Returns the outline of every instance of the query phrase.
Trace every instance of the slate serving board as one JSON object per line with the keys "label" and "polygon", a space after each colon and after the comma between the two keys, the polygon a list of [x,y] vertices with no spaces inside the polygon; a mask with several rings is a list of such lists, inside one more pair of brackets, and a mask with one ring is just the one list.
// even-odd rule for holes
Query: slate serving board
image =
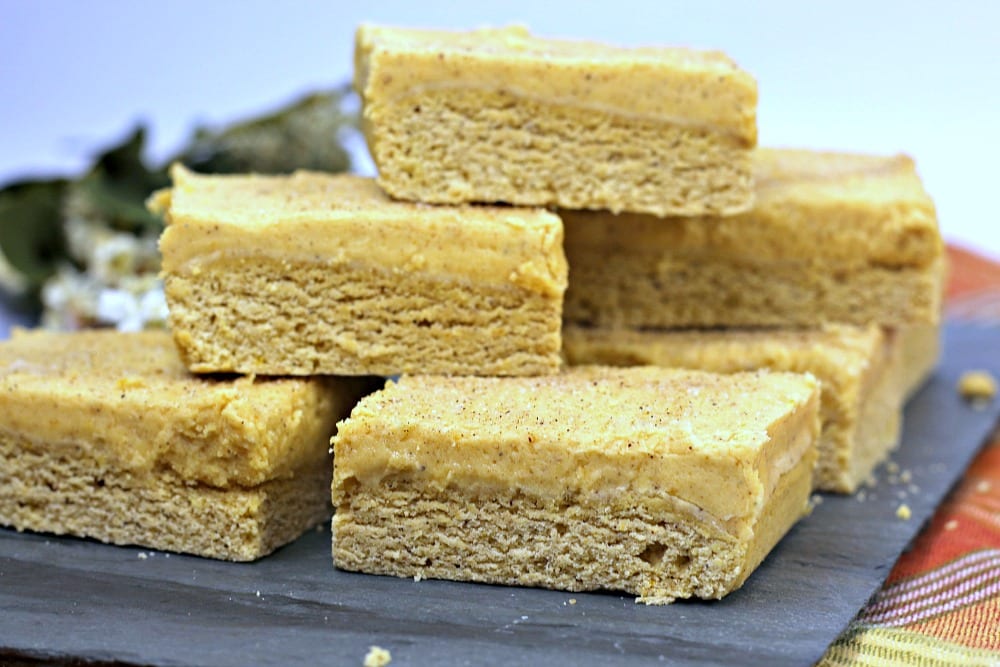
{"label": "slate serving board", "polygon": [[[961,372],[984,367],[1000,376],[1000,329],[953,324],[946,329],[944,360],[934,378],[907,406],[902,448],[892,457],[900,469],[909,470],[919,492],[891,482],[885,469],[865,498],[828,496],[783,540],[741,590],[718,602],[681,602],[660,608],[634,604],[632,597],[603,593],[587,594],[369,576],[335,571],[331,566],[329,529],[312,533],[256,564],[235,564],[0,529],[0,662],[18,657],[87,660],[162,665],[359,665],[372,644],[391,650],[394,665],[571,664],[577,665],[663,663],[682,665],[812,665],[885,579],[891,566],[971,460],[997,421],[1000,399],[977,411],[962,401],[954,389]],[[901,501],[913,510],[909,521],[895,516]]]}

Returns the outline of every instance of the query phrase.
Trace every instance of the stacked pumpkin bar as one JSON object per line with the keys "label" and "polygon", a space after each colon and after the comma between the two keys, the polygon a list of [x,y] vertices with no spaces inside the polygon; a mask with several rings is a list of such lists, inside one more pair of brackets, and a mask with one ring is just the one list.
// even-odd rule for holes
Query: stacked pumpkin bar
{"label": "stacked pumpkin bar", "polygon": [[[808,374],[757,372],[726,375],[663,368],[617,369],[596,366],[525,378],[407,376],[362,401],[334,438],[334,561],[341,568],[401,576],[432,577],[585,590],[607,588],[632,592],[649,602],[667,602],[678,597],[721,597],[739,586],[803,512],[810,492],[818,432],[818,382]],[[364,127],[383,188],[393,197],[434,204],[502,203],[681,215],[746,212],[752,204],[751,163],[756,137],[756,83],[723,55],[672,49],[631,50],[537,39],[520,29],[486,30],[465,34],[364,27],[357,33],[356,84],[364,102]]]}
{"label": "stacked pumpkin bar", "polygon": [[[699,371],[636,369],[616,376],[607,369],[569,369],[556,378],[512,382],[410,378],[362,401],[335,439],[335,562],[342,567],[380,573],[544,585],[576,590],[607,586],[637,593],[650,602],[690,596],[720,597],[737,586],[798,516],[810,488],[850,492],[897,443],[902,404],[929,373],[937,358],[943,250],[933,208],[908,159],[754,149],[756,92],[755,82],[724,56],[659,49],[625,51],[597,45],[538,40],[517,29],[464,34],[362,27],[356,46],[356,86],[363,96],[365,129],[382,185],[394,197],[437,203],[495,202],[561,207],[571,279],[565,303],[564,353],[571,364],[653,364]],[[726,505],[725,487],[743,488],[732,462],[755,459],[776,466],[761,450],[809,440],[811,389],[782,387],[785,413],[779,417],[761,407],[774,397],[766,382],[815,376],[822,387],[816,475],[784,496],[773,483],[756,488],[756,515]],[[758,481],[783,477],[812,456],[790,447],[791,468],[748,473]],[[714,467],[718,478],[688,477],[688,465]],[[785,444],[750,444],[755,429]],[[631,448],[650,456],[643,465],[632,465]],[[754,425],[738,420],[727,408],[762,420]],[[717,507],[705,498],[709,488],[721,496]]]}
{"label": "stacked pumpkin bar", "polygon": [[[232,558],[257,557],[315,521],[331,497],[305,478],[331,479],[322,455],[334,426],[365,390],[343,376],[404,375],[360,401],[333,437],[334,562],[338,567],[382,574],[633,592],[648,602],[721,597],[739,586],[804,512],[819,469],[820,487],[848,489],[896,439],[900,403],[934,363],[941,246],[929,200],[920,199],[921,225],[873,176],[897,179],[921,195],[914,178],[882,164],[841,179],[856,157],[756,151],[756,82],[723,55],[675,49],[623,49],[533,38],[520,28],[456,33],[363,27],[358,31],[356,84],[363,97],[366,135],[380,173],[378,180],[304,172],[288,176],[201,176],[176,167],[173,187],[150,200],[169,224],[160,241],[173,342],[152,365],[142,366],[114,334],[87,356],[54,363],[36,398],[62,410],[100,356],[123,356],[79,414],[97,415],[134,381],[147,392],[106,423],[82,418],[73,434],[44,430],[0,409],[11,452],[35,450],[40,480],[0,479],[0,520],[16,525]],[[805,190],[772,207],[769,194],[801,164],[831,159],[845,167],[813,177],[830,202],[851,200],[850,214],[836,221],[807,209],[820,196]],[[246,494],[283,531],[232,550],[198,546],[199,533],[233,531]],[[170,540],[152,515],[138,530],[95,532],[96,515],[122,520],[129,494],[155,500],[169,495],[192,507],[169,514]],[[162,410],[170,416],[154,432],[180,437],[134,450],[106,435],[125,415]],[[98,513],[47,524],[47,507],[64,500],[49,481],[64,474],[75,480],[63,496],[93,504]],[[14,340],[7,369],[16,395],[37,372]],[[189,393],[208,392],[223,422],[188,414]],[[703,319],[663,313],[688,286]],[[308,438],[260,435],[287,421],[308,423]],[[798,326],[793,330],[695,332],[693,326]],[[204,518],[201,493],[228,492],[216,517]],[[282,387],[313,402],[255,396],[257,387]],[[719,283],[754,286],[747,306],[735,307],[742,289],[715,290]],[[261,499],[271,486],[309,510]],[[171,367],[172,389],[158,385],[159,366]],[[667,288],[660,272],[673,268],[677,287]],[[223,436],[233,430],[261,437],[234,441]],[[36,349],[73,345],[40,339]],[[843,293],[858,302],[837,311]],[[25,511],[27,495],[40,510]]]}
{"label": "stacked pumpkin bar", "polygon": [[[723,56],[675,50],[633,51],[605,49],[595,62],[589,46],[534,40],[519,30],[479,32],[471,36],[362,28],[358,43],[358,80],[364,96],[367,129],[380,170],[380,181],[302,172],[288,177],[200,176],[176,167],[173,188],[153,199],[169,223],[161,242],[171,326],[183,360],[193,370],[272,374],[405,374],[361,402],[339,429],[334,442],[334,560],[339,567],[406,576],[432,576],[574,589],[615,588],[658,602],[694,595],[717,598],[740,585],[804,510],[811,487],[818,425],[818,385],[812,376],[783,373],[716,374],[666,369],[560,369],[562,311],[567,275],[561,219],[533,205],[557,203],[675,213],[742,210],[750,206],[749,167],[755,136],[755,83]],[[635,70],[649,86],[666,78],[679,83],[655,116],[628,119],[617,108],[594,109],[620,98],[619,74]],[[570,129],[561,134],[540,131],[540,142],[560,141],[534,157],[561,170],[531,169],[513,157],[526,149],[519,136],[500,149],[509,133],[522,130],[525,115]],[[531,79],[531,104],[518,108],[519,95],[467,87],[450,76],[472,69],[478,81]],[[648,139],[625,141],[639,127],[671,134],[659,160],[678,175],[668,177],[636,151],[649,150]],[[488,151],[448,109],[492,117],[494,148]],[[454,164],[436,160],[430,129],[447,136]],[[596,121],[609,135],[574,142],[579,123]],[[536,98],[550,80],[561,85],[559,102]],[[426,125],[401,129],[393,119],[419,114]],[[400,132],[431,141],[427,146],[399,143]],[[621,168],[608,179],[605,165],[621,152]],[[600,99],[570,83],[593,80]],[[401,189],[391,185],[392,174],[416,177]],[[481,192],[483,174],[507,174],[486,179],[501,190]],[[564,156],[585,161],[566,170]],[[385,143],[378,132],[397,133]],[[666,177],[674,190],[655,184]],[[701,93],[721,98],[706,104]]]}

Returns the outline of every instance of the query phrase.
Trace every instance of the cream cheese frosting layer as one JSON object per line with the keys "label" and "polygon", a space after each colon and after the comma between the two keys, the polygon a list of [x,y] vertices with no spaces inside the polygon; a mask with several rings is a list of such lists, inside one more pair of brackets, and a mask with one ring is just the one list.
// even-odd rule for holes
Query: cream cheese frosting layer
{"label": "cream cheese frosting layer", "polygon": [[272,479],[291,476],[302,464],[321,462],[325,456],[324,439],[331,432],[338,414],[347,414],[360,382],[351,380],[308,379],[201,378],[190,375],[182,365],[170,334],[162,331],[127,334],[104,330],[59,334],[44,332],[21,333],[0,345],[0,429],[43,446],[84,454],[133,473],[147,473],[168,468],[185,481],[219,487],[253,486]]}
{"label": "cream cheese frosting layer", "polygon": [[466,493],[488,495],[513,488],[539,498],[585,497],[602,499],[610,505],[670,494],[711,514],[736,536],[746,537],[781,477],[814,447],[818,433],[818,384],[812,376],[780,373],[750,373],[722,376],[707,373],[649,368],[616,369],[581,367],[551,377],[506,379],[409,376],[362,401],[342,424],[335,440],[335,493],[350,479],[367,486],[400,477],[442,490],[454,486]]}
{"label": "cream cheese frosting layer", "polygon": [[171,172],[175,187],[159,192],[151,201],[151,208],[165,213],[168,225],[160,241],[165,273],[195,274],[208,263],[257,257],[335,264],[360,263],[510,285],[549,296],[561,296],[567,285],[567,266],[562,248],[563,230],[559,217],[540,209],[477,206],[445,207],[391,201],[371,179],[356,176],[298,172],[290,176],[239,175],[235,176],[200,176],[176,165]]}
{"label": "cream cheese frosting layer", "polygon": [[749,148],[756,144],[756,118],[757,88],[755,80],[721,52],[675,48],[622,48],[594,43],[536,38],[522,27],[492,28],[463,33],[362,25],[356,39],[355,86],[365,98],[393,102],[435,91],[459,90],[502,91],[517,98],[557,106],[570,106],[625,116],[695,126],[736,137]]}

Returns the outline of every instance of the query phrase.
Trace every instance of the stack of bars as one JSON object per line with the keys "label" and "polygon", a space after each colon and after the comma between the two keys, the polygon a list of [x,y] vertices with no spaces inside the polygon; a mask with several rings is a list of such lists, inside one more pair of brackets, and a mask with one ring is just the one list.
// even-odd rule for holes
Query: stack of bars
{"label": "stack of bars", "polygon": [[756,149],[756,82],[723,54],[674,49],[628,49],[536,39],[518,28],[457,34],[362,27],[356,45],[356,87],[363,97],[366,136],[384,189],[393,197],[436,204],[487,202],[551,207],[563,220],[569,279],[564,308],[563,353],[569,367],[557,376],[530,379],[408,378],[361,402],[336,439],[334,487],[334,558],[339,567],[381,573],[549,586],[572,590],[610,588],[632,592],[653,603],[691,596],[717,598],[737,588],[802,513],[811,489],[851,493],[898,442],[903,403],[935,366],[943,275],[943,249],[934,209],[909,159]]}
{"label": "stack of bars", "polygon": [[[0,521],[10,525],[231,558],[258,557],[320,519],[331,501],[327,443],[332,434],[333,559],[339,568],[398,576],[630,592],[653,604],[686,597],[719,598],[738,588],[803,514],[814,489],[851,493],[898,442],[901,408],[936,363],[943,253],[934,210],[908,159],[756,149],[756,82],[723,54],[661,48],[628,49],[534,38],[518,28],[457,33],[362,26],[356,43],[356,83],[378,179],[323,174],[203,176],[175,166],[172,185],[149,202],[169,223],[160,242],[173,341],[94,334],[71,343],[32,333],[6,344],[4,380],[20,404],[0,408],[5,464],[0,470]],[[29,404],[80,416],[76,421],[21,418]],[[367,397],[365,376],[400,376]],[[160,356],[141,362],[130,346],[154,345]]]}

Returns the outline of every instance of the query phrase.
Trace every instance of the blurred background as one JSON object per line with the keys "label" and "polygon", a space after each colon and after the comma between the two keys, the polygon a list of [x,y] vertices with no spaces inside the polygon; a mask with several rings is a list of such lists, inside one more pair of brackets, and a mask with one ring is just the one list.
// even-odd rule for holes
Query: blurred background
{"label": "blurred background", "polygon": [[19,2],[2,0],[0,10],[0,186],[22,176],[76,175],[99,149],[125,136],[139,121],[149,125],[149,157],[159,161],[176,152],[197,124],[220,124],[270,111],[309,91],[333,87],[351,78],[353,30],[362,21],[429,27],[465,28],[523,22],[539,35],[599,40],[624,45],[680,45],[724,50],[758,78],[760,92],[759,123],[761,144],[912,155],[936,203],[945,237],[1000,258],[995,156],[1000,148],[1000,37],[1000,3],[984,2],[657,2],[652,1],[463,3],[426,0],[419,2],[215,2],[181,0],[159,3],[99,0]]}

